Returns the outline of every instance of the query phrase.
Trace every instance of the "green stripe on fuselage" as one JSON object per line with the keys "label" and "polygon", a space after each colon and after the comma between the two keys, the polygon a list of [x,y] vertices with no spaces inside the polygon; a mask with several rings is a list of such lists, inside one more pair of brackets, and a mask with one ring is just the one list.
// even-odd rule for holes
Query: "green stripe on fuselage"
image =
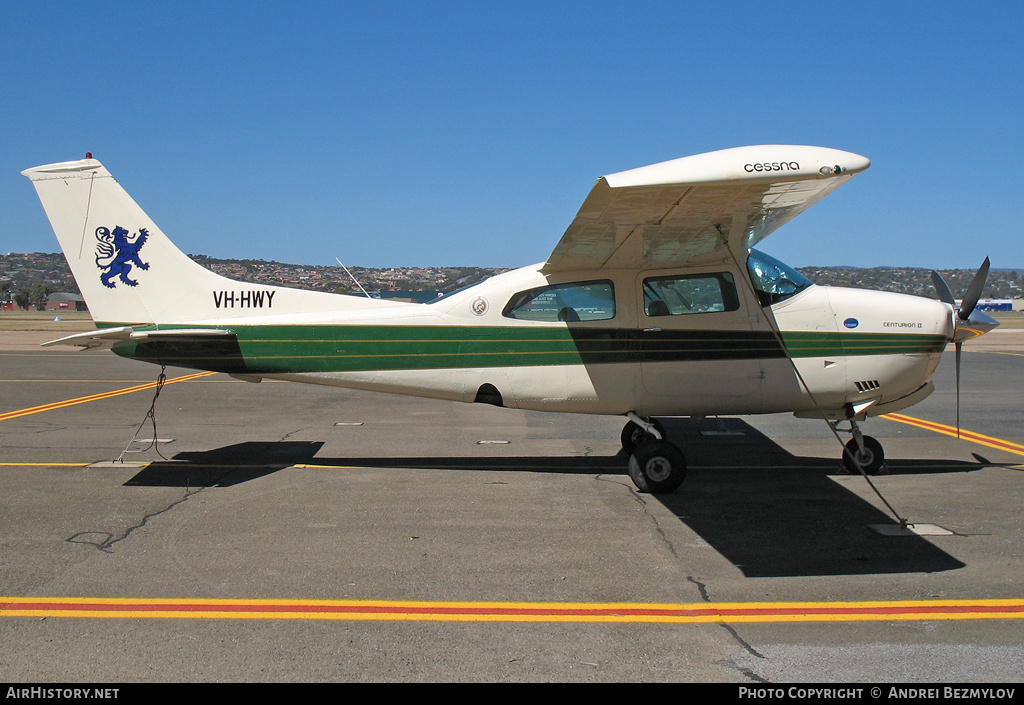
{"label": "green stripe on fuselage", "polygon": [[949,339],[940,335],[895,333],[856,333],[784,332],[783,337],[786,345],[793,357],[813,357],[928,353],[942,353]]}
{"label": "green stripe on fuselage", "polygon": [[[502,327],[318,325],[275,326],[230,326],[238,341],[228,341],[122,343],[113,348],[118,354],[168,365],[258,374],[528,366],[778,358],[785,356],[772,331],[654,331],[583,327]],[[783,333],[784,340],[793,357],[927,353],[941,352],[948,340],[940,335],[832,333]],[[160,330],[170,330],[177,326],[159,326]]]}

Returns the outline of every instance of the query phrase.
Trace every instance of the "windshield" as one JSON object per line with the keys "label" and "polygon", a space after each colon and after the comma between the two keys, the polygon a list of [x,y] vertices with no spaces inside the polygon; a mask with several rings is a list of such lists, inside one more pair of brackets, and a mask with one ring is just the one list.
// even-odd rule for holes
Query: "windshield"
{"label": "windshield", "polygon": [[751,249],[748,261],[748,268],[754,288],[757,294],[760,305],[765,307],[787,299],[813,285],[811,281],[789,266],[761,252]]}

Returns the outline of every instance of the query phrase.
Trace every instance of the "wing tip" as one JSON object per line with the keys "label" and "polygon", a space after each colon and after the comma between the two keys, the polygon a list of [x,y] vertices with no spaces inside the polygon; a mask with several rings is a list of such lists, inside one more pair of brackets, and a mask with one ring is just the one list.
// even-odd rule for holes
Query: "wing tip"
{"label": "wing tip", "polygon": [[604,176],[605,181],[613,188],[678,184],[723,183],[740,180],[749,181],[763,180],[784,181],[830,178],[842,175],[854,175],[870,167],[870,160],[860,155],[830,148],[795,145],[758,145],[732,148],[689,156]]}

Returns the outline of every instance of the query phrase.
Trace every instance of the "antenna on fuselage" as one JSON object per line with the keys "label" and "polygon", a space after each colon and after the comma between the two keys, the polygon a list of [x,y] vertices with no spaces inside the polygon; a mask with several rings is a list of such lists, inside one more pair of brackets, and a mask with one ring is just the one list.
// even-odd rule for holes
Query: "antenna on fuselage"
{"label": "antenna on fuselage", "polygon": [[354,276],[342,262],[336,257],[335,259],[353,281],[359,288],[367,298],[371,298],[370,294],[363,287]]}

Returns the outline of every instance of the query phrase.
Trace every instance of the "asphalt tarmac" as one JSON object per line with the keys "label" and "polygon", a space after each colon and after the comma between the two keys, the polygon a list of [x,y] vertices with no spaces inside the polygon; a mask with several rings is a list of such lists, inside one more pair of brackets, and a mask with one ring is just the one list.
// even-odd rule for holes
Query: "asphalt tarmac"
{"label": "asphalt tarmac", "polygon": [[[669,436],[688,454],[689,476],[678,492],[664,497],[637,493],[619,451],[620,418],[553,415],[276,382],[246,383],[218,374],[177,381],[193,371],[170,369],[154,407],[155,429],[148,418],[159,368],[101,352],[37,348],[47,333],[4,333],[0,354],[0,681],[38,683],[408,681],[730,682],[740,684],[1021,682],[1024,558],[1024,335],[998,331],[965,348],[960,424],[985,438],[961,439],[921,427],[914,419],[956,425],[952,353],[945,355],[932,397],[903,413],[912,420],[871,419],[863,428],[885,446],[889,471],[871,480],[841,472],[839,444],[823,422],[777,416],[665,421]],[[887,535],[900,518],[944,535]]]}

